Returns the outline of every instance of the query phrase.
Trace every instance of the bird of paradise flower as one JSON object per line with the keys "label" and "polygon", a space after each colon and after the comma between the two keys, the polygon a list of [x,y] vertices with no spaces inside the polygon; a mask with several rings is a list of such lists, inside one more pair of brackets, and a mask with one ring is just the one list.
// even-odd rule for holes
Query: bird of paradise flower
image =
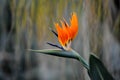
{"label": "bird of paradise flower", "polygon": [[70,24],[67,23],[65,19],[64,19],[60,21],[61,23],[61,27],[58,23],[54,23],[57,33],[52,29],[51,30],[55,35],[55,37],[56,35],[61,46],[59,46],[55,44],[48,42],[46,43],[48,44],[55,47],[60,48],[58,49],[48,49],[40,50],[36,50],[28,49],[31,51],[37,52],[50,55],[56,56],[69,58],[73,58],[79,60],[81,63],[82,61],[83,66],[87,69],[89,69],[89,66],[87,62],[75,51],[71,48],[71,43],[75,38],[78,32],[78,20],[77,15],[74,11],[71,15],[70,22]]}
{"label": "bird of paradise flower", "polygon": [[58,38],[58,40],[62,47],[59,46],[48,42],[48,44],[59,48],[63,50],[71,50],[71,43],[77,34],[78,32],[78,20],[77,16],[75,12],[74,13],[73,11],[72,16],[70,20],[70,26],[65,20],[65,18],[63,21],[59,21],[61,22],[61,26],[57,23],[54,24],[56,29],[57,33],[56,32],[52,30],[52,31]]}
{"label": "bird of paradise flower", "polygon": [[85,59],[78,53],[71,48],[71,43],[77,34],[78,32],[78,21],[76,13],[74,13],[76,12],[72,13],[72,16],[70,20],[70,25],[68,25],[68,24],[65,20],[61,21],[61,26],[57,23],[55,23],[55,26],[57,33],[51,29],[52,32],[57,36],[58,40],[61,45],[62,46],[60,46],[47,42],[48,44],[55,47],[59,48],[61,49],[49,49],[39,50],[35,50],[29,49],[29,51],[38,52],[36,53],[41,53],[49,55],[57,56],[62,57],[75,59],[81,62],[83,66],[87,69],[89,75],[92,80],[114,80],[114,78],[112,77],[104,66],[102,62],[92,53],[91,55],[90,53],[89,63],[87,63]]}

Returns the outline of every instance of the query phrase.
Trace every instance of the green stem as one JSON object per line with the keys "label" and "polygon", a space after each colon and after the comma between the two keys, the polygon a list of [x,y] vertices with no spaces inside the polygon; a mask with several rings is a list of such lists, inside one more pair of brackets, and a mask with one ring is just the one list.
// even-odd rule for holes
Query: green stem
{"label": "green stem", "polygon": [[73,54],[74,52],[78,58],[77,60],[81,62],[84,67],[88,70],[89,70],[89,65],[84,58],[79,55],[76,51],[72,50]]}

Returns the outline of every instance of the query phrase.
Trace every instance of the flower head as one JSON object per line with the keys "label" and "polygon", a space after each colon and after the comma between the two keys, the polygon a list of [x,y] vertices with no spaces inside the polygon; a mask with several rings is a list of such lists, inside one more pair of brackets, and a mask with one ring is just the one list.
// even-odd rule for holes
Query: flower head
{"label": "flower head", "polygon": [[74,39],[78,32],[78,21],[76,13],[72,13],[72,18],[70,20],[70,25],[68,25],[68,24],[65,20],[61,21],[61,26],[57,23],[55,23],[56,31],[57,29],[58,39],[59,41],[62,46],[65,50],[69,50],[70,49],[71,41]]}

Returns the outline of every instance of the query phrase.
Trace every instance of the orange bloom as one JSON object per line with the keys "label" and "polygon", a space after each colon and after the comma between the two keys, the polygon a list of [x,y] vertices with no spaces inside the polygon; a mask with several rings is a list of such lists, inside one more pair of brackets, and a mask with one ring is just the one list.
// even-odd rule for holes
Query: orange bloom
{"label": "orange bloom", "polygon": [[[55,23],[55,26],[58,34],[58,39],[60,43],[65,50],[69,50],[70,49],[71,41],[74,39],[78,32],[78,19],[77,19],[77,16],[76,13],[72,13],[72,18],[70,19],[70,25],[67,24],[67,22],[65,20],[61,21],[61,26],[58,23]],[[62,26],[62,27],[61,27]]]}

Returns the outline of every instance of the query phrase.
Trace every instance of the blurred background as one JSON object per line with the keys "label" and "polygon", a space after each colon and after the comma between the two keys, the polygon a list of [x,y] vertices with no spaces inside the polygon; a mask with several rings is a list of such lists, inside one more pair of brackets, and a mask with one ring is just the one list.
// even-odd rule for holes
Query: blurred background
{"label": "blurred background", "polygon": [[33,53],[26,50],[29,49],[51,49],[55,48],[46,44],[46,42],[51,42],[59,45],[59,43],[57,39],[52,33],[49,29],[50,28],[54,29],[55,31],[54,22],[60,21],[64,17],[67,21],[69,24],[69,20],[72,12],[76,12],[78,16],[79,22],[79,31],[78,35],[74,41],[72,43],[72,48],[79,52],[81,56],[83,56],[88,62],[90,52],[92,52],[96,54],[104,64],[109,72],[111,73],[116,80],[120,80],[120,0],[0,0],[0,80],[90,80],[88,76],[87,72],[83,66],[78,61],[70,59],[68,59],[52,56],[37,53]]}

